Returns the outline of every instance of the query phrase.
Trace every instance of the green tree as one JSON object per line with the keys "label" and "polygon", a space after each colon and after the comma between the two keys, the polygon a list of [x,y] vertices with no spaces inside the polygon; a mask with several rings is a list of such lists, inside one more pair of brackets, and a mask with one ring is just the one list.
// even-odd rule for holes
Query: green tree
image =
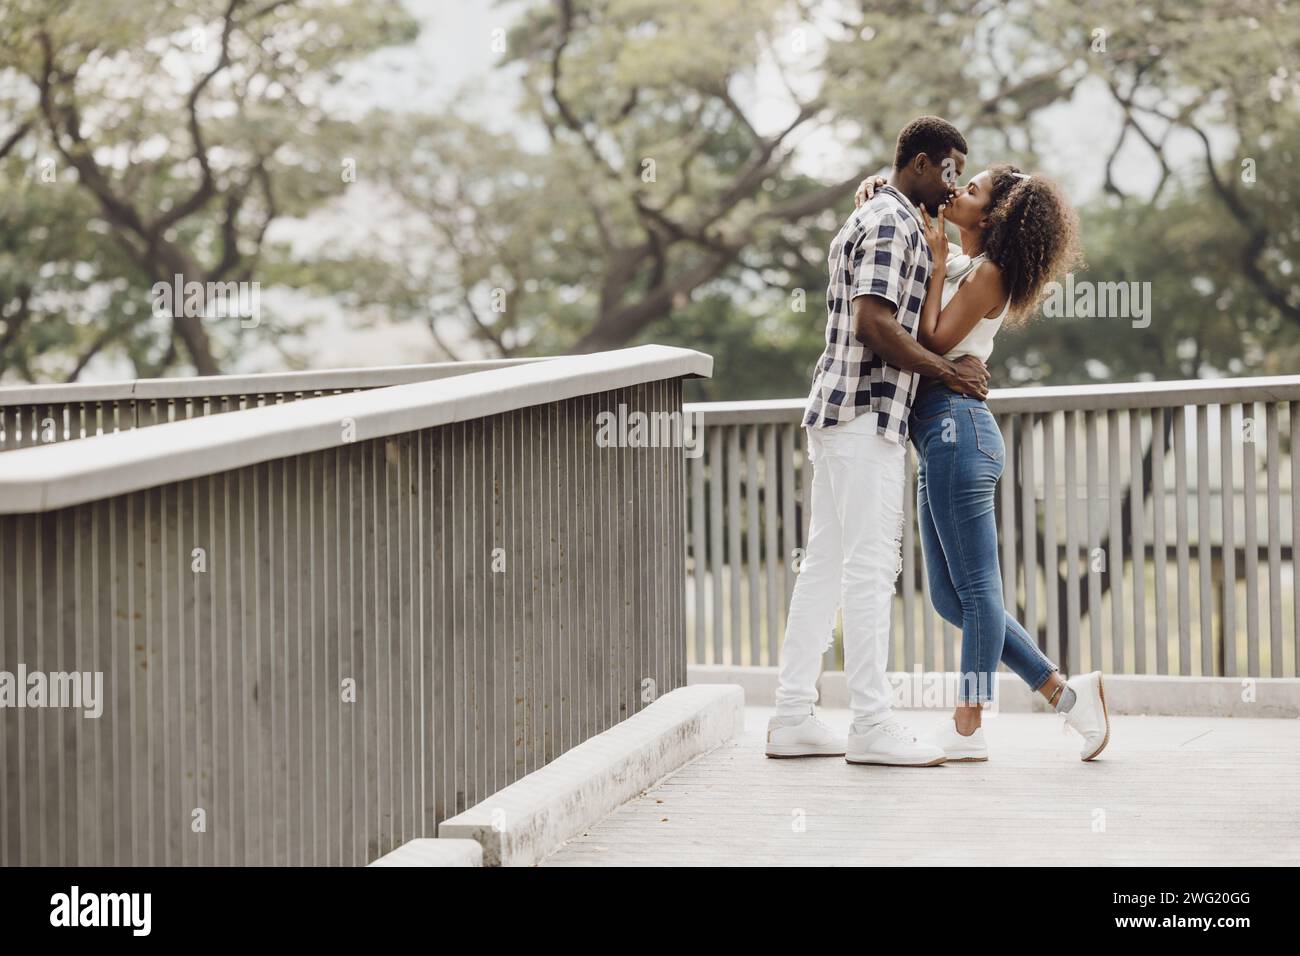
{"label": "green tree", "polygon": [[31,374],[35,354],[56,347],[61,369],[42,372],[74,377],[92,354],[110,346],[124,350],[142,373],[158,374],[185,364],[206,375],[219,371],[223,356],[249,345],[242,324],[178,314],[160,323],[152,314],[150,289],[156,281],[259,282],[265,265],[283,252],[267,241],[268,230],[277,219],[303,216],[347,188],[340,169],[357,142],[358,123],[328,110],[325,98],[348,64],[378,48],[412,39],[416,26],[396,0],[338,3],[315,0],[139,0],[105,3],[88,0],[4,0],[0,5],[0,112],[12,126],[0,131],[6,184],[0,226],[7,238],[0,270],[0,316],[4,317],[0,369]]}
{"label": "green tree", "polygon": [[[434,328],[460,325],[487,350],[504,354],[607,348],[654,339],[701,347],[716,354],[718,379],[700,389],[720,397],[801,393],[821,335],[825,244],[850,209],[852,188],[862,172],[887,166],[897,129],[920,112],[946,115],[969,133],[972,171],[999,159],[1036,167],[1042,111],[1074,111],[1081,86],[1113,100],[1117,137],[1074,161],[1104,175],[1104,193],[1084,209],[1087,267],[1077,279],[1151,282],[1156,315],[1145,330],[1054,320],[1011,332],[998,347],[1005,383],[1249,371],[1286,346],[1297,320],[1293,267],[1300,212],[1294,177],[1285,177],[1300,112],[1285,53],[1300,41],[1294,17],[1271,5],[1218,0],[1135,5],[1109,1],[1083,8],[1062,0],[1009,3],[648,3],[641,0],[534,0],[513,28],[501,68],[519,70],[522,97],[515,135],[466,116],[386,119],[383,137],[404,143],[382,178],[415,215],[409,245],[438,250],[421,269],[377,255],[372,274],[396,274],[402,300]],[[831,184],[797,172],[795,145],[812,134],[837,143],[852,173]],[[780,129],[760,132],[750,111],[755,89],[776,76],[787,93],[789,120]],[[1153,189],[1123,182],[1119,152],[1137,146],[1158,172]],[[1246,153],[1256,157],[1258,186],[1237,175]],[[1210,142],[1229,143],[1238,155],[1228,160]],[[533,130],[544,131],[544,147],[530,145]]]}
{"label": "green tree", "polygon": [[[701,389],[715,397],[802,393],[822,333],[826,243],[849,210],[856,180],[889,164],[896,130],[918,113],[944,114],[968,132],[971,171],[1001,159],[1037,167],[1046,112],[1096,129],[1096,148],[1070,158],[1073,167],[1102,177],[1104,191],[1084,208],[1086,266],[1077,279],[1151,282],[1154,313],[1149,328],[1044,319],[1005,334],[995,354],[1001,384],[1286,369],[1300,315],[1295,269],[1300,217],[1294,161],[1300,138],[1299,22],[1286,5],[1249,0],[1101,0],[1083,7],[1067,0],[533,0],[517,5],[499,68],[518,85],[513,114],[387,112],[345,116],[326,109],[328,91],[349,64],[414,32],[396,0],[367,4],[225,0],[96,4],[1,0],[0,95],[13,128],[0,128],[0,167],[6,176],[0,268],[0,362],[21,377],[71,376],[101,349],[122,349],[150,373],[190,365],[202,371],[268,331],[151,316],[147,287],[178,272],[204,279],[255,276],[282,287],[322,292],[363,315],[426,324],[443,351],[508,355],[602,349],[651,340],[694,345],[716,355],[718,378]],[[376,198],[375,243],[339,244],[314,258],[294,260],[266,237],[273,222],[340,211],[342,159],[360,155]],[[810,174],[806,160],[816,144],[831,144],[835,174]],[[778,99],[785,114],[775,123],[755,106]],[[1155,175],[1127,182],[1135,154]],[[1109,100],[1109,117],[1084,113],[1100,98]],[[51,160],[58,180],[40,179]]]}
{"label": "green tree", "polygon": [[[785,319],[819,328],[818,307],[799,314],[786,307],[797,288],[815,303],[826,280],[807,264],[824,262],[826,237],[848,211],[861,170],[887,167],[898,128],[918,112],[942,112],[992,142],[1029,127],[1033,115],[1067,93],[1056,61],[990,78],[979,56],[936,58],[934,52],[979,32],[979,22],[996,4],[952,1],[939,29],[910,3],[873,4],[830,18],[831,4],[816,5],[814,25],[799,19],[804,5],[782,0],[666,0],[539,0],[526,7],[511,32],[502,68],[519,71],[522,100],[513,135],[465,116],[389,120],[383,137],[403,143],[385,181],[416,216],[399,247],[439,247],[422,274],[396,251],[389,258],[407,302],[426,304],[433,321],[464,323],[485,348],[495,352],[594,350],[619,346],[688,326],[694,298],[736,294],[735,323],[778,307]],[[799,173],[792,162],[798,141],[813,134],[835,135],[848,155],[843,177],[829,184]],[[788,91],[788,118],[778,129],[760,131],[748,93],[771,81]],[[699,311],[700,321],[719,322],[716,303]],[[540,150],[527,142],[533,130],[545,136]]]}

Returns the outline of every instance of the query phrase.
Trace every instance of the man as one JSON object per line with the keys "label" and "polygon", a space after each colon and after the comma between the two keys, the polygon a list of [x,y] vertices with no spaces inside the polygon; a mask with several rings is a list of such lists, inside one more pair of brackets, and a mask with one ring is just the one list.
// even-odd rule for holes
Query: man
{"label": "man", "polygon": [[[830,247],[826,347],[815,369],[804,421],[813,474],[810,529],[805,558],[793,592],[781,658],[775,715],[769,721],[766,753],[771,757],[845,756],[848,762],[928,767],[945,761],[941,747],[920,741],[891,714],[892,695],[885,674],[890,628],[890,605],[900,565],[907,419],[920,376],[938,378],[958,392],[986,397],[988,370],[973,356],[951,362],[923,348],[915,339],[932,262],[917,206],[935,215],[964,168],[967,143],[959,131],[944,119],[928,116],[913,121],[899,134],[891,180],[847,220]],[[829,645],[837,606],[843,609],[845,672],[854,719],[846,741],[814,716],[822,654]]]}

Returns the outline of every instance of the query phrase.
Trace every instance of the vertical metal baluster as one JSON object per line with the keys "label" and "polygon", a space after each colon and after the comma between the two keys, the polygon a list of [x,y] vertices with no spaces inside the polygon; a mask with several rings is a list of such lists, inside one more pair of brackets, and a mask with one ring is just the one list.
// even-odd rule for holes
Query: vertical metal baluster
{"label": "vertical metal baluster", "polygon": [[1065,414],[1063,436],[1063,460],[1066,530],[1066,564],[1065,575],[1066,591],[1067,661],[1063,662],[1068,673],[1073,674],[1078,673],[1081,665],[1080,642],[1079,541],[1078,517],[1077,452],[1079,425],[1079,411],[1072,410]]}
{"label": "vertical metal baluster", "polygon": [[1253,402],[1242,405],[1243,425],[1242,459],[1243,479],[1243,535],[1246,599],[1247,675],[1254,677],[1260,676],[1260,641],[1258,559],[1259,545],[1257,523],[1258,465],[1256,456],[1257,442],[1256,430],[1259,423]]}
{"label": "vertical metal baluster", "polygon": [[703,453],[706,432],[701,428],[694,438],[700,451],[698,456],[690,460],[691,487],[690,506],[690,541],[692,564],[693,621],[694,625],[688,660],[691,664],[707,664],[706,597],[705,587],[707,563],[706,538],[707,515],[705,505],[705,473],[706,461]]}
{"label": "vertical metal baluster", "polygon": [[1179,638],[1179,676],[1191,675],[1191,659],[1190,558],[1189,497],[1188,493],[1189,459],[1187,448],[1187,405],[1174,408],[1173,436],[1174,440],[1175,506],[1178,624]]}
{"label": "vertical metal baluster", "polygon": [[723,552],[723,492],[725,480],[725,470],[723,450],[726,426],[714,425],[708,428],[709,506],[709,589],[712,613],[712,654],[710,663],[717,665],[726,662],[724,647],[724,592],[723,583],[725,562]]}
{"label": "vertical metal baluster", "polygon": [[1197,443],[1197,553],[1200,589],[1199,598],[1200,620],[1201,676],[1219,676],[1214,653],[1212,572],[1213,544],[1210,517],[1210,499],[1208,429],[1209,406],[1198,406],[1196,427]]}
{"label": "vertical metal baluster", "polygon": [[1014,415],[999,416],[998,421],[1005,449],[1005,463],[1003,475],[999,483],[1000,489],[999,509],[1002,553],[1001,558],[1001,568],[1005,604],[1010,608],[1015,608],[1017,589],[1015,519],[1015,463],[1019,454],[1014,439]]}
{"label": "vertical metal baluster", "polygon": [[1152,533],[1154,568],[1155,634],[1156,646],[1156,674],[1169,674],[1168,647],[1167,578],[1167,542],[1165,520],[1165,418],[1169,411],[1163,408],[1154,408],[1151,417]]}
{"label": "vertical metal baluster", "polygon": [[1116,673],[1128,673],[1125,651],[1125,622],[1123,600],[1125,554],[1122,517],[1123,489],[1121,479],[1121,457],[1119,431],[1119,411],[1112,409],[1107,412],[1107,447],[1109,521],[1107,566],[1107,579],[1110,585],[1111,610],[1112,670]]}
{"label": "vertical metal baluster", "polygon": [[[1133,600],[1133,674],[1147,673],[1146,638],[1147,634],[1145,597],[1146,587],[1145,492],[1143,476],[1143,457],[1141,413],[1131,409],[1128,413],[1130,468],[1129,475],[1131,588]],[[1151,436],[1153,442],[1159,439],[1153,429]]]}
{"label": "vertical metal baluster", "polygon": [[1060,562],[1057,537],[1056,452],[1056,413],[1048,411],[1042,415],[1043,441],[1043,482],[1044,584],[1046,627],[1046,653],[1051,660],[1059,665],[1061,661],[1061,638],[1059,622],[1059,600]]}
{"label": "vertical metal baluster", "polygon": [[1269,593],[1268,613],[1269,617],[1270,676],[1283,677],[1283,648],[1281,574],[1281,540],[1282,532],[1280,499],[1278,403],[1268,400],[1265,404],[1266,414],[1266,456],[1268,504],[1267,533]]}
{"label": "vertical metal baluster", "polygon": [[777,666],[781,636],[783,584],[779,562],[780,554],[778,543],[777,432],[780,425],[767,424],[763,426],[764,437],[763,528],[764,532],[763,565],[765,570],[766,614],[766,666]]}
{"label": "vertical metal baluster", "polygon": [[743,569],[741,547],[740,478],[740,425],[727,425],[726,430],[727,454],[727,510],[725,516],[727,527],[727,546],[726,561],[728,569],[730,618],[729,626],[731,665],[745,665],[743,646],[741,585]]}
{"label": "vertical metal baluster", "polygon": [[1096,509],[1099,504],[1099,462],[1097,412],[1087,410],[1085,414],[1086,445],[1087,502],[1084,510],[1087,547],[1087,583],[1089,599],[1088,612],[1090,623],[1090,646],[1089,669],[1100,669],[1104,667],[1102,647],[1102,610],[1101,573],[1112,575],[1114,542],[1104,553],[1100,546],[1100,522],[1096,516]]}
{"label": "vertical metal baluster", "polygon": [[1289,430],[1290,436],[1290,486],[1292,558],[1291,562],[1293,578],[1292,592],[1293,618],[1293,664],[1296,676],[1300,676],[1300,600],[1295,598],[1297,588],[1294,582],[1300,579],[1300,495],[1300,488],[1296,488],[1300,480],[1300,402],[1289,402],[1288,407]]}
{"label": "vertical metal baluster", "polygon": [[1038,525],[1035,496],[1035,458],[1034,415],[1022,413],[1019,417],[1020,442],[1019,447],[1019,471],[1021,478],[1021,506],[1023,573],[1024,588],[1023,593],[1024,619],[1022,623],[1035,643],[1041,642],[1037,603],[1037,535]]}
{"label": "vertical metal baluster", "polygon": [[761,539],[759,520],[759,502],[760,486],[758,456],[759,429],[757,425],[748,425],[744,431],[744,476],[745,522],[743,552],[748,611],[747,617],[749,662],[756,667],[762,661],[761,621],[761,570],[759,558]]}
{"label": "vertical metal baluster", "polygon": [[1236,556],[1234,512],[1235,508],[1235,480],[1233,462],[1232,406],[1226,403],[1218,405],[1219,425],[1219,467],[1220,481],[1222,580],[1221,598],[1222,604],[1220,654],[1222,659],[1224,676],[1237,676],[1236,601]]}

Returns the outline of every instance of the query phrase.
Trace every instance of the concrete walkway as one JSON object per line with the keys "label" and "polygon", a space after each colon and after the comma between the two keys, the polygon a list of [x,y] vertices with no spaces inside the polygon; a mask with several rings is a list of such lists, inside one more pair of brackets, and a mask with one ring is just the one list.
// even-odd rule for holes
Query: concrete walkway
{"label": "concrete walkway", "polygon": [[[746,708],[746,736],[694,760],[554,853],[542,865],[1029,865],[1047,857],[1071,865],[1300,865],[1300,720],[1112,716],[1112,739],[1102,757],[1088,765],[1078,760],[1079,738],[1061,733],[1060,718],[1050,714],[1001,714],[985,721],[991,752],[990,762],[914,769],[853,766],[838,758],[769,760],[761,752],[768,708]],[[901,716],[918,734],[936,725],[942,714],[915,710]],[[823,710],[821,717],[834,728],[848,727],[849,713]]]}

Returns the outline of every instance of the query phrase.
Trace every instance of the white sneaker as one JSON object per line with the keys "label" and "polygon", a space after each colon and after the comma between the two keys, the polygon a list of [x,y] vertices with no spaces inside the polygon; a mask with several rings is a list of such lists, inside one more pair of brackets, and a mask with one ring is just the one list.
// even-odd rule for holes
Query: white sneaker
{"label": "white sneaker", "polygon": [[1104,694],[1101,671],[1096,671],[1069,679],[1066,683],[1076,693],[1076,700],[1069,712],[1062,714],[1065,724],[1083,737],[1084,745],[1081,751],[1081,759],[1085,761],[1091,760],[1100,754],[1109,741],[1109,723]]}
{"label": "white sneaker", "polygon": [[950,762],[975,762],[988,760],[988,748],[982,726],[976,728],[972,735],[966,736],[959,733],[956,728],[955,720],[950,717],[925,740],[941,748]]}
{"label": "white sneaker", "polygon": [[945,751],[937,745],[920,741],[895,718],[891,718],[860,734],[849,732],[847,744],[846,762],[858,764],[873,764],[893,766],[937,766],[946,761]]}
{"label": "white sneaker", "polygon": [[836,734],[813,714],[812,709],[806,716],[783,717],[774,716],[769,719],[767,731],[766,756],[774,757],[843,756],[847,750],[844,738]]}

